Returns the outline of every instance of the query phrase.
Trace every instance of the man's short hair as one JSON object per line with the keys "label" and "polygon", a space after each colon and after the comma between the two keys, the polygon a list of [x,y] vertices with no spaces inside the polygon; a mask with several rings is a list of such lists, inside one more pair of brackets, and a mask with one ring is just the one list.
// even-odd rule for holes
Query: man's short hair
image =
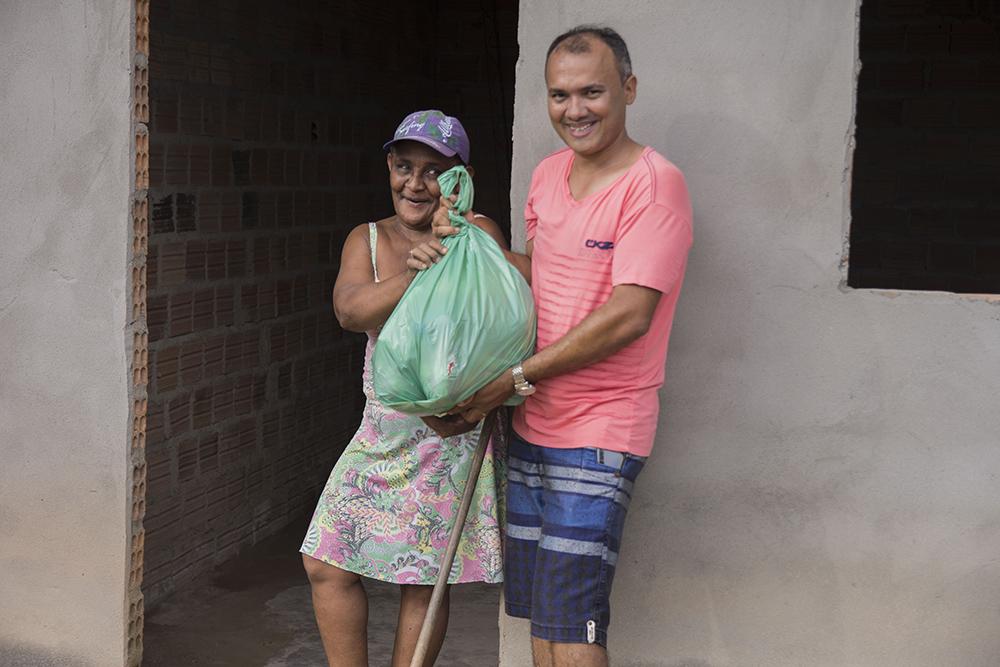
{"label": "man's short hair", "polygon": [[591,52],[589,38],[598,39],[609,47],[614,55],[619,73],[623,82],[632,74],[632,68],[631,61],[627,46],[623,38],[614,29],[591,24],[586,24],[577,26],[558,36],[553,40],[546,54],[546,65],[553,52],[559,49],[564,49],[570,53],[584,53]]}

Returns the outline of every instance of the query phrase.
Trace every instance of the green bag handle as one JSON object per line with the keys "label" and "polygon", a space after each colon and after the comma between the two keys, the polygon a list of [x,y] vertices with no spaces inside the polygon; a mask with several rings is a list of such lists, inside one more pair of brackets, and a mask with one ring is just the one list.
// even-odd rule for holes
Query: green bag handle
{"label": "green bag handle", "polygon": [[474,199],[474,188],[471,176],[463,165],[457,165],[439,175],[438,180],[442,196],[447,199],[452,195],[457,186],[459,190],[457,198],[453,208],[449,210],[449,218],[453,226],[462,229],[467,223],[464,214],[471,210]]}

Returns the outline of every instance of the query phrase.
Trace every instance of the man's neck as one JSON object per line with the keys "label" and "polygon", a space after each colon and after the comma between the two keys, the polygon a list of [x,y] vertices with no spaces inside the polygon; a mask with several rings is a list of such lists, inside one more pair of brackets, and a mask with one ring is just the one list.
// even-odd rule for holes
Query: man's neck
{"label": "man's neck", "polygon": [[629,165],[634,162],[643,147],[631,139],[624,130],[622,135],[611,145],[599,153],[592,155],[582,155],[575,152],[574,159],[574,170],[578,173],[596,173],[607,170],[614,170]]}

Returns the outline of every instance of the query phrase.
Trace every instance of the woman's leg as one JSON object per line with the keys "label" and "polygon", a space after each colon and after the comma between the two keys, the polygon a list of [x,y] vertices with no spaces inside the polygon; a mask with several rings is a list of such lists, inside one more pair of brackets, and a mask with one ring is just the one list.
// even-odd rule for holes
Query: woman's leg
{"label": "woman's leg", "polygon": [[361,576],[328,564],[303,554],[303,563],[311,584],[314,610],[326,656],[330,667],[368,667],[367,636],[368,602]]}
{"label": "woman's leg", "polygon": [[[401,600],[392,661],[392,667],[409,667],[414,654],[422,623],[426,614],[433,589],[432,585],[401,585]],[[432,634],[426,660],[423,667],[430,667],[434,664],[443,643],[448,624],[450,585],[445,591],[435,627]]]}

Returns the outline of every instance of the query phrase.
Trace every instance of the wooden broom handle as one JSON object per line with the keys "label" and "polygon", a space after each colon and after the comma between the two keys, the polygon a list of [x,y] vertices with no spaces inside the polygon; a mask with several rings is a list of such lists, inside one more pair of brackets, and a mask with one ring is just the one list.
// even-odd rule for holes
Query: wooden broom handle
{"label": "wooden broom handle", "polygon": [[448,579],[475,491],[487,448],[497,420],[497,409],[494,409],[484,420],[475,452],[470,467],[461,503],[455,517],[446,551],[440,567],[438,575],[420,632],[410,667],[431,667],[425,664],[430,641],[437,619],[447,586]]}

